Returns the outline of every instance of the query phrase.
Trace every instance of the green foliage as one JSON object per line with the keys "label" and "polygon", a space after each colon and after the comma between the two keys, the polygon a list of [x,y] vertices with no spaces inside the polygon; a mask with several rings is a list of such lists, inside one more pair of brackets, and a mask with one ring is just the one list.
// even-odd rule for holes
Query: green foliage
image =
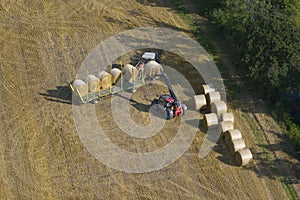
{"label": "green foliage", "polygon": [[262,86],[269,89],[272,92],[278,90],[284,90],[290,86],[290,79],[296,78],[295,73],[299,72],[299,59],[298,55],[299,51],[299,40],[300,42],[299,32],[292,20],[289,20],[286,15],[269,8],[266,5],[265,9],[261,8],[260,12],[256,14],[255,19],[249,20],[249,21],[246,27],[246,38],[243,49],[241,63],[249,68],[250,76]]}
{"label": "green foliage", "polygon": [[266,2],[270,3],[272,6],[273,7],[289,16],[295,16],[297,12],[297,9],[299,9],[298,5],[298,1],[296,0],[267,0]]}
{"label": "green foliage", "polygon": [[[267,0],[263,1],[259,0],[195,0],[195,2],[200,2],[201,12],[205,12],[216,29],[220,32],[236,47],[238,55],[237,62],[238,66],[247,70],[249,78],[253,85],[257,85],[257,91],[262,93],[267,98],[273,102],[285,102],[286,95],[290,93],[296,94],[300,94],[300,24],[299,19],[300,14],[299,10],[300,4],[299,0]],[[282,114],[288,111],[284,105],[283,108],[277,115],[282,116],[277,119],[282,122],[288,136],[295,144],[299,152],[300,149],[300,128],[293,121],[289,114]]]}
{"label": "green foliage", "polygon": [[297,152],[300,152],[300,128],[297,124],[293,122],[291,115],[288,114],[284,105],[278,102],[272,110],[272,115],[275,119],[279,121],[281,126],[285,131],[285,133],[290,140],[294,145]]}
{"label": "green foliage", "polygon": [[268,0],[264,1],[252,0],[253,1],[245,0],[236,1],[234,0],[225,0],[221,1],[215,0],[211,0],[210,3],[206,2],[207,8],[211,21],[219,31],[223,33],[227,39],[235,45],[239,54],[238,60],[239,65],[247,69],[250,77],[256,84],[260,86],[262,92],[276,102],[287,90],[296,91],[299,87],[299,75],[300,69],[299,62],[300,40],[300,32],[296,25],[294,16],[296,12],[297,0]]}

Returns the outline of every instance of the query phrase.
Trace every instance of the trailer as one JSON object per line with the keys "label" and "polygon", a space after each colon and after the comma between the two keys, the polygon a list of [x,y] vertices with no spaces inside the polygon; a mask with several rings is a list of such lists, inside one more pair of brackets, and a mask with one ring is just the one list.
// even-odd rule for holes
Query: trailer
{"label": "trailer", "polygon": [[[86,79],[86,81],[76,79],[68,84],[78,102],[82,104],[93,103],[97,103],[100,98],[121,92],[122,91],[130,91],[134,92],[145,83],[146,80],[150,80],[159,73],[163,73],[163,68],[159,63],[149,58],[145,64],[144,61],[145,60],[137,62],[134,67],[132,64],[122,65],[122,61],[120,64],[118,77],[113,77],[114,73],[112,73],[113,70],[112,65],[106,70],[101,72],[97,75],[89,75],[88,71],[86,76],[89,77],[95,76],[98,80],[94,79],[90,82],[88,82],[92,79]],[[150,52],[145,52],[143,55],[144,58],[148,58]],[[107,77],[105,80],[105,76]],[[153,54],[150,55],[153,56]]]}

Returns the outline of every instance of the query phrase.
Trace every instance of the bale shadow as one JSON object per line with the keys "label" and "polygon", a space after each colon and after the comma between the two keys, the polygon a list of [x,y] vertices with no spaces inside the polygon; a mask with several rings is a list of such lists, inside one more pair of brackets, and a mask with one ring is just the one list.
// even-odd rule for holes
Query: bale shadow
{"label": "bale shadow", "polygon": [[67,86],[57,86],[55,90],[48,89],[46,93],[39,92],[39,94],[45,98],[47,100],[53,102],[68,104],[72,105],[72,93],[69,87]]}
{"label": "bale shadow", "polygon": [[224,139],[221,139],[221,137],[217,144],[213,149],[215,151],[221,154],[221,155],[217,157],[218,160],[228,165],[233,166],[237,166],[234,155],[230,153],[228,146],[225,144]]}

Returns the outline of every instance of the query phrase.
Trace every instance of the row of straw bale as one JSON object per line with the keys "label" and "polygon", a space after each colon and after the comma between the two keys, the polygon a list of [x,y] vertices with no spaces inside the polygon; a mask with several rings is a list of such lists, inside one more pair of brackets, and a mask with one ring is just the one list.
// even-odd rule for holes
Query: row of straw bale
{"label": "row of straw bale", "polygon": [[204,107],[210,108],[210,113],[204,114],[204,124],[207,129],[212,126],[218,126],[220,131],[225,137],[225,141],[231,153],[235,156],[236,164],[240,166],[244,166],[248,164],[253,158],[251,151],[247,148],[245,143],[242,137],[240,130],[234,128],[234,114],[227,111],[227,104],[221,100],[221,96],[219,92],[215,90],[212,85],[202,85],[203,94],[194,96],[194,101],[195,109],[198,110],[202,109]]}
{"label": "row of straw bale", "polygon": [[[122,72],[119,68],[108,69],[105,71],[101,71],[95,75],[91,74],[87,76],[84,80],[80,80],[80,79],[73,81],[72,86],[79,92],[81,96],[84,96],[88,94],[88,92],[96,92],[100,90],[98,89],[109,89],[112,85],[117,83],[122,75],[123,75],[125,83],[126,82],[130,82],[134,81],[138,79],[139,71],[137,68],[130,64],[126,64],[122,69]],[[147,76],[151,77],[163,72],[163,69],[161,65],[155,61],[150,61],[144,65],[145,73]]]}

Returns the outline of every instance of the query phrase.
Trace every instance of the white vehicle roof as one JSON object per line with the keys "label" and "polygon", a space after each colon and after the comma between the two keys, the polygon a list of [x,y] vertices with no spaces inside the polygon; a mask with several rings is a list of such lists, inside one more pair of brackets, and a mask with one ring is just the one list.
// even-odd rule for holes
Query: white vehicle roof
{"label": "white vehicle roof", "polygon": [[154,52],[145,52],[142,56],[143,59],[153,59],[151,60],[155,59],[156,55]]}

